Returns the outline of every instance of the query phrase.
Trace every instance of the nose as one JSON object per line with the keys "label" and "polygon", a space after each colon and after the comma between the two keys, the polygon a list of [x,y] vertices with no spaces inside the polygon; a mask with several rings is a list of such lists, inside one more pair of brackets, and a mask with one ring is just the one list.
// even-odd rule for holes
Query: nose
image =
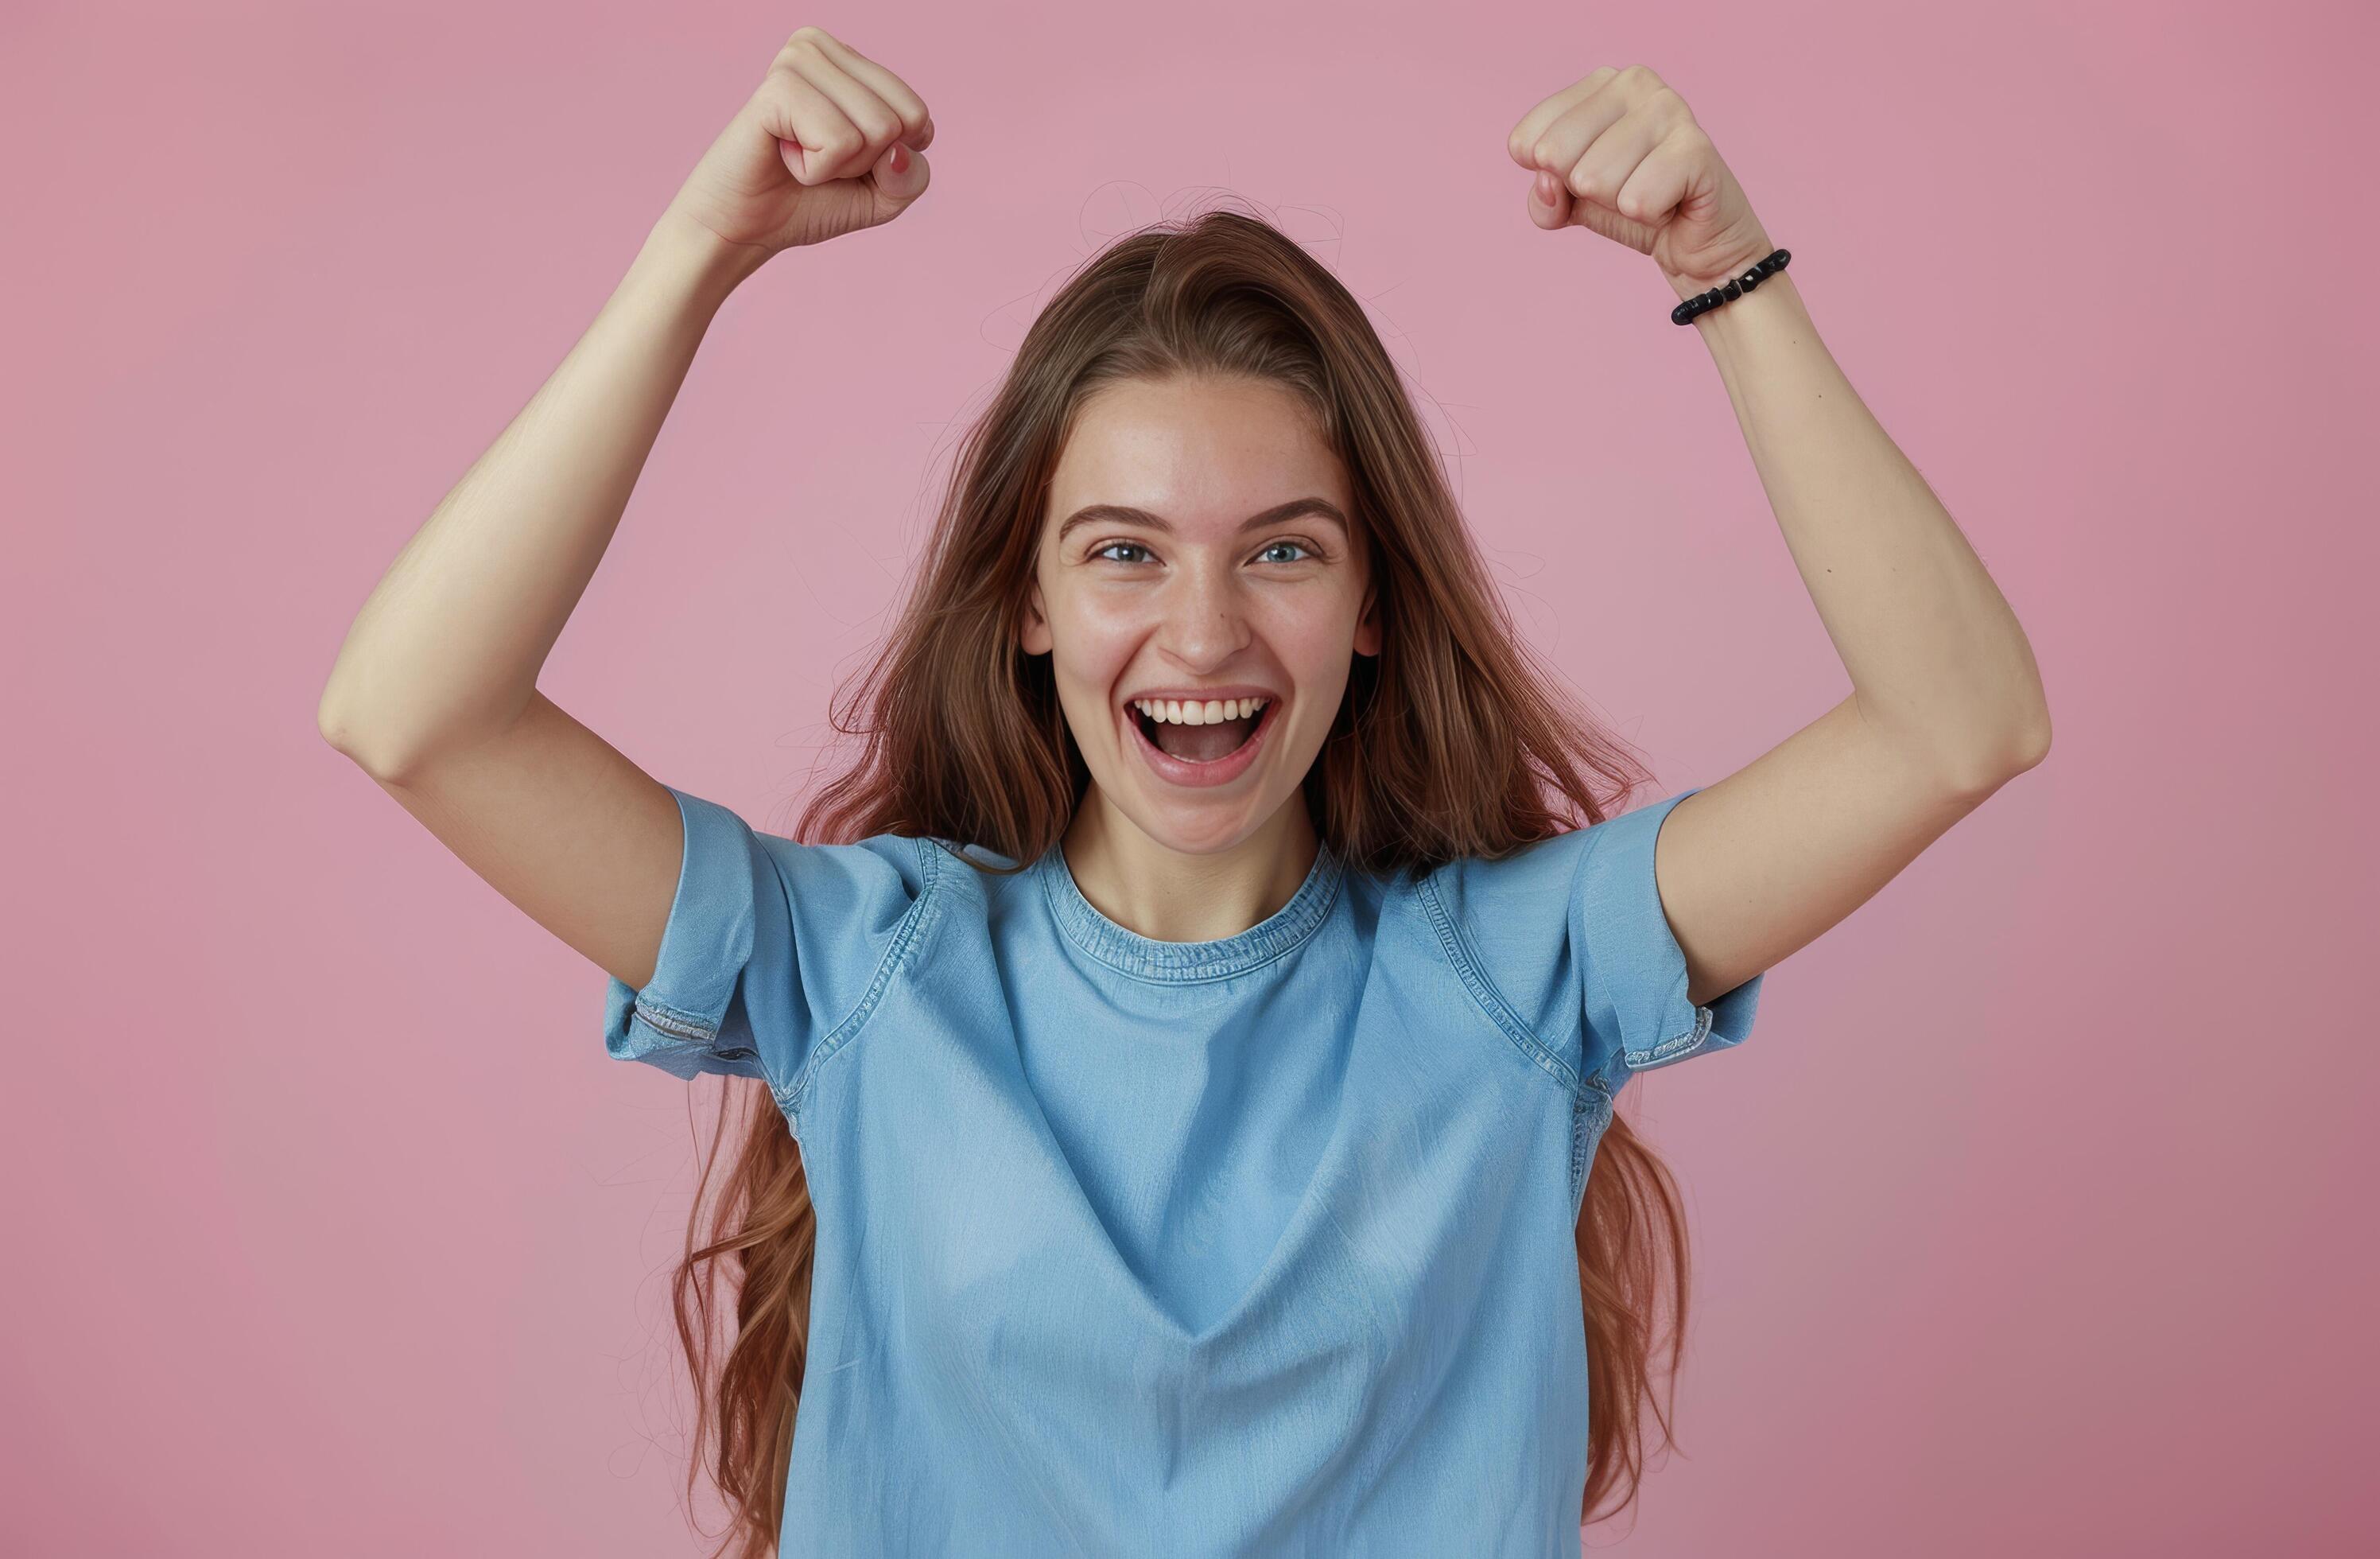
{"label": "nose", "polygon": [[1167,656],[1194,674],[1208,675],[1227,663],[1250,641],[1246,617],[1229,569],[1186,569],[1166,604],[1160,645]]}

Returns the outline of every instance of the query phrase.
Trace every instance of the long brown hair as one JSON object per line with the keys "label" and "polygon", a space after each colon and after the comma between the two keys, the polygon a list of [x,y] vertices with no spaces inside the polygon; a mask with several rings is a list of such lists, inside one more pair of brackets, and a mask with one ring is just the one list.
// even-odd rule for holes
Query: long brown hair
{"label": "long brown hair", "polygon": [[[1114,381],[1196,375],[1268,381],[1295,394],[1350,472],[1384,631],[1379,655],[1355,658],[1343,702],[1303,789],[1318,831],[1355,871],[1426,870],[1463,856],[1493,856],[1603,818],[1651,774],[1582,713],[1531,658],[1491,580],[1390,357],[1354,298],[1328,270],[1262,216],[1213,208],[1129,233],[1079,267],[1034,321],[991,403],[968,430],[901,616],[872,664],[831,700],[834,729],[863,743],[855,760],[811,798],[792,835],[809,843],[847,843],[881,833],[971,842],[1029,863],[1062,835],[1089,776],[1059,704],[1048,658],[1023,653],[1018,639],[1053,472],[1080,406]],[[735,1517],[723,1546],[751,1559],[774,1546],[805,1363],[816,1223],[798,1148],[767,1089],[729,1082],[672,1291],[679,1333],[697,1383],[698,1411],[688,1493],[715,1430],[714,1480]],[[1589,1371],[1590,1456],[1581,1522],[1633,1504],[1644,1463],[1645,1404],[1670,1441],[1670,1420],[1652,1388],[1665,1277],[1672,1293],[1665,1373],[1672,1395],[1682,1354],[1688,1270],[1682,1204],[1660,1159],[1615,1114],[1596,1154],[1575,1235]],[[736,1325],[712,1383],[714,1297],[722,1273],[734,1280]],[[706,1222],[705,1202],[722,1142],[740,1143]]]}

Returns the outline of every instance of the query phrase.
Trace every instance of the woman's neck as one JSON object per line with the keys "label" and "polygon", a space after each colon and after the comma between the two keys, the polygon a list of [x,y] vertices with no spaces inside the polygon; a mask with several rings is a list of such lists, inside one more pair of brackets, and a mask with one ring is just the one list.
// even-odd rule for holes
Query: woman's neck
{"label": "woman's neck", "polygon": [[1162,842],[1111,804],[1096,786],[1091,786],[1061,843],[1066,864],[1083,895],[1108,919],[1142,935],[1167,942],[1204,942],[1238,935],[1276,913],[1293,897],[1312,870],[1320,844],[1301,792],[1293,793],[1285,804],[1245,838],[1212,849],[1187,850]]}

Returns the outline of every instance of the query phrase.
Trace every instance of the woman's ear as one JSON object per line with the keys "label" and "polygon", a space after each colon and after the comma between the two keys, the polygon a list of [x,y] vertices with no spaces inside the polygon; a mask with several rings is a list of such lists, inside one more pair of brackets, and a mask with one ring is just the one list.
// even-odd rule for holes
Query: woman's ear
{"label": "woman's ear", "polygon": [[1020,643],[1026,653],[1032,654],[1049,653],[1052,647],[1052,639],[1044,611],[1039,585],[1037,580],[1030,590],[1020,625]]}
{"label": "woman's ear", "polygon": [[1376,591],[1367,585],[1364,605],[1354,635],[1354,645],[1355,652],[1367,656],[1378,656],[1381,648],[1382,632],[1378,615]]}

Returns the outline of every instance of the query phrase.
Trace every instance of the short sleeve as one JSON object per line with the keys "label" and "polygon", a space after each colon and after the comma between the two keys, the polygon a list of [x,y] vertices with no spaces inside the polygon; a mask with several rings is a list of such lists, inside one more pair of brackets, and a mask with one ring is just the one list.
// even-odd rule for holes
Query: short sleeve
{"label": "short sleeve", "polygon": [[763,1079],[781,1098],[798,1090],[822,1047],[866,1020],[863,1009],[882,989],[878,975],[904,944],[928,897],[935,846],[888,833],[851,845],[812,845],[755,831],[731,810],[667,786],[677,804],[684,832],[684,858],[653,973],[641,990],[610,980],[605,1008],[605,1047],[613,1058],[644,1062],[685,1078],[712,1073]]}
{"label": "short sleeve", "polygon": [[1660,823],[1692,788],[1634,810],[1540,840],[1501,857],[1459,859],[1429,876],[1424,887],[1451,958],[1475,998],[1531,1060],[1573,1084],[1599,1077],[1606,1094],[1615,1094],[1631,1074],[1740,1043],[1750,1033],[1761,977],[1756,976],[1704,1007],[1688,1003],[1686,961],[1661,905],[1654,871],[1654,847]]}
{"label": "short sleeve", "polygon": [[1763,975],[1758,973],[1701,1007],[1686,999],[1689,976],[1684,957],[1661,903],[1655,872],[1655,848],[1660,828],[1674,807],[1699,786],[1585,829],[1584,850],[1571,906],[1571,932],[1581,957],[1584,986],[1585,1054],[1591,1066],[1600,1065],[1614,1092],[1629,1075],[1741,1044],[1752,1031]]}

